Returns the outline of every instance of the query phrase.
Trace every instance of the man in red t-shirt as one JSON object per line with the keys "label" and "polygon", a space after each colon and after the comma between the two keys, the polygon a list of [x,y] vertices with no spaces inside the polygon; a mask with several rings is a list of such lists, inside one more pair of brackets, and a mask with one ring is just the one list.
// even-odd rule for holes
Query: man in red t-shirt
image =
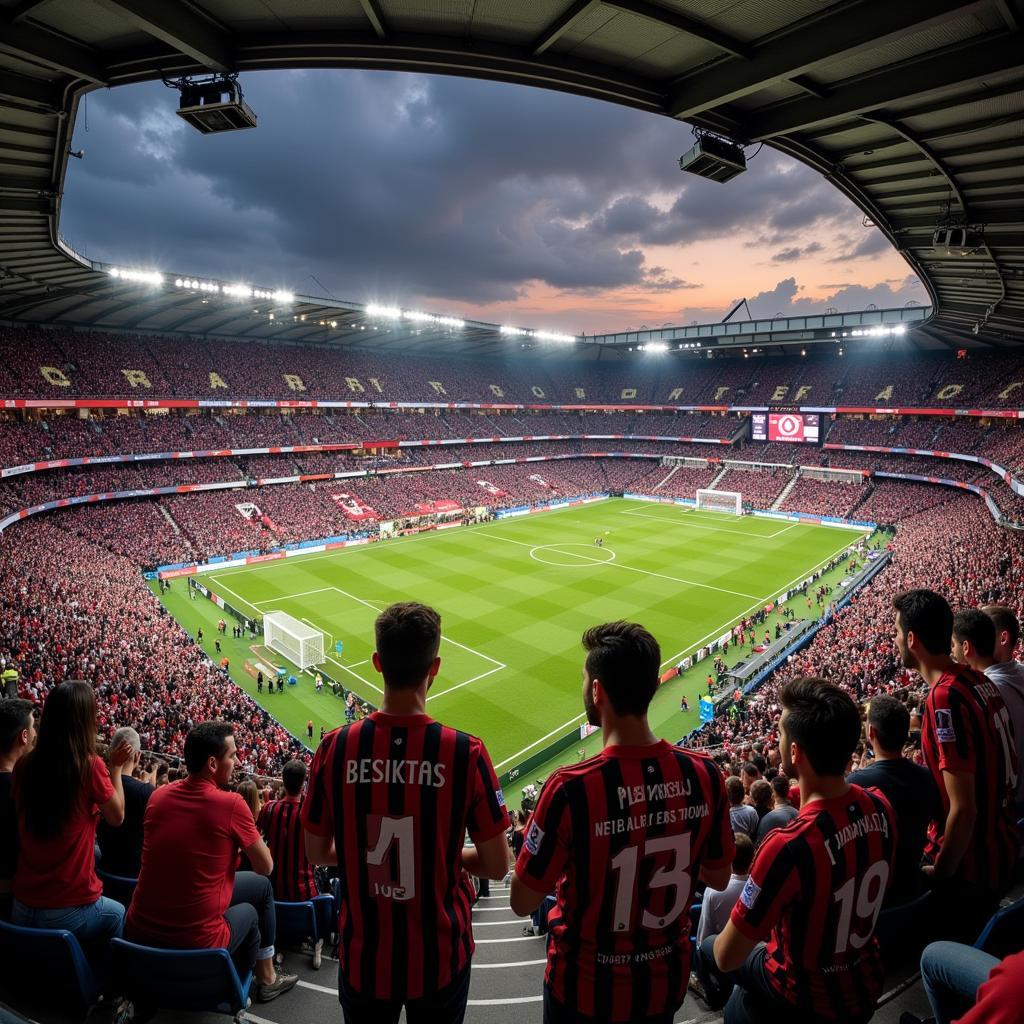
{"label": "man in red t-shirt", "polygon": [[[255,968],[255,999],[266,1003],[295,986],[298,976],[276,973],[273,960],[276,923],[272,888],[267,878],[274,866],[269,850],[257,831],[251,810],[239,794],[226,791],[236,766],[238,756],[231,724],[224,722],[204,722],[193,728],[186,737],[184,753],[189,777],[156,790],[146,807],[140,877],[125,921],[124,936],[134,942],[170,949],[228,948],[241,977]],[[235,873],[240,850],[247,855],[253,871]]]}
{"label": "man in red t-shirt", "polygon": [[[465,1012],[473,947],[469,874],[480,878],[503,879],[508,867],[508,815],[488,753],[480,740],[434,721],[425,714],[427,692],[439,670],[440,616],[431,608],[411,602],[393,605],[377,616],[374,666],[385,680],[381,710],[326,735],[314,758],[302,814],[308,858],[315,864],[338,865],[341,883],[339,996],[347,1024],[396,1024],[404,1004],[408,1024],[461,1024]],[[467,829],[473,845],[463,846]]]}
{"label": "man in red t-shirt", "polygon": [[872,1018],[884,978],[881,957],[874,931],[886,891],[897,841],[892,807],[880,793],[846,783],[845,768],[861,735],[860,712],[850,696],[835,685],[818,679],[797,678],[781,690],[780,744],[784,774],[799,778],[801,811],[790,823],[770,833],[759,847],[746,884],[723,932],[700,947],[702,961],[712,956],[718,968],[717,983],[726,991],[735,983],[724,1014],[729,1022],[805,1024],[824,1022],[862,1023]]}
{"label": "man in red t-shirt", "polygon": [[[932,823],[925,853],[931,863],[923,869],[935,892],[938,936],[972,942],[1008,887],[1019,849],[1014,810],[1018,766],[1011,719],[996,685],[983,674],[953,660],[954,616],[944,597],[930,590],[911,590],[894,598],[896,641],[904,666],[916,670],[929,687],[921,733],[922,753],[941,796],[942,819]],[[958,617],[956,648],[963,657],[964,646],[991,649],[996,634],[991,618],[975,610]]]}
{"label": "man in red t-shirt", "polygon": [[690,956],[690,902],[698,878],[717,890],[726,888],[736,850],[722,773],[709,757],[676,747],[656,737],[649,728],[646,711],[659,685],[660,646],[641,625],[617,622],[591,628],[584,635],[583,701],[589,723],[602,729],[604,748],[595,758],[558,770],[548,779],[526,831],[512,881],[511,907],[520,916],[533,912],[553,890],[556,894],[543,995],[545,1024],[586,1021],[670,1023],[686,995]]}

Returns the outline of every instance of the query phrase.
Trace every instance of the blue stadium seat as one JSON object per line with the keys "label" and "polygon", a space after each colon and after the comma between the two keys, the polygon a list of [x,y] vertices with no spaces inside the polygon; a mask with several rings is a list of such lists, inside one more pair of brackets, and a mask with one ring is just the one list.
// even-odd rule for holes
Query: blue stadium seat
{"label": "blue stadium seat", "polygon": [[131,901],[138,879],[131,877],[115,875],[97,868],[97,875],[103,885],[103,895],[120,903],[127,909]]}
{"label": "blue stadium seat", "polygon": [[926,890],[913,901],[885,909],[880,913],[875,932],[885,961],[890,965],[912,959],[916,960],[928,941],[926,927],[932,895],[930,890]]}
{"label": "blue stadium seat", "polygon": [[322,962],[320,954],[324,940],[333,930],[334,900],[332,896],[321,894],[308,901],[296,902],[275,901],[278,942],[298,943],[307,940],[313,942],[313,967],[318,970]]}
{"label": "blue stadium seat", "polygon": [[1024,897],[1008,906],[1000,908],[989,920],[975,942],[974,947],[1000,959],[1024,949]]}
{"label": "blue stadium seat", "polygon": [[61,929],[28,928],[0,921],[0,961],[3,965],[1,991],[22,996],[36,1003],[79,1010],[84,1017],[98,1001],[101,991],[99,980],[87,960],[77,939],[71,932]]}
{"label": "blue stadium seat", "polygon": [[171,950],[138,945],[123,939],[114,939],[111,943],[110,973],[107,988],[114,995],[127,1000],[139,1008],[218,1012],[237,1016],[248,1004],[249,991],[253,980],[252,971],[240,980],[228,951],[224,949]]}

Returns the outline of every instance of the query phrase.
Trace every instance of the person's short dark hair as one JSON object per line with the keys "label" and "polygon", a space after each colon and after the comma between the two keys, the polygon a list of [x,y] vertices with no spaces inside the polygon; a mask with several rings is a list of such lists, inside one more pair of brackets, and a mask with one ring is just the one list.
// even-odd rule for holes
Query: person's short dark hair
{"label": "person's short dark hair", "polygon": [[788,799],[790,788],[790,783],[787,777],[783,774],[779,772],[771,781],[773,793],[777,798]]}
{"label": "person's short dark hair", "polygon": [[842,776],[861,735],[861,720],[857,705],[847,693],[835,684],[814,677],[798,677],[787,683],[781,690],[780,702],[786,713],[785,728],[788,738],[799,745],[816,773],[823,776]]}
{"label": "person's short dark hair", "polygon": [[750,759],[751,761],[758,769],[763,776],[768,766],[766,759],[759,753]]}
{"label": "person's short dark hair", "polygon": [[899,594],[894,598],[893,607],[898,612],[900,626],[904,634],[912,632],[930,654],[935,655],[950,654],[953,624],[953,613],[947,601],[938,593],[925,589],[914,589]]}
{"label": "person's short dark hair", "polygon": [[746,761],[741,768],[741,773],[756,778],[760,777],[761,772],[757,765],[751,761]]}
{"label": "person's short dark hair", "polygon": [[996,626],[992,618],[979,609],[973,608],[964,608],[956,613],[953,623],[953,637],[960,641],[969,641],[974,651],[982,657],[990,658],[993,654],[996,640]]}
{"label": "person's short dark hair", "polygon": [[741,779],[737,776],[729,776],[725,781],[725,785],[727,796],[731,804],[737,805],[742,803],[745,797],[745,793]]}
{"label": "person's short dark hair", "polygon": [[772,805],[772,801],[773,791],[770,783],[762,778],[754,781],[750,788],[750,796],[755,806],[770,809]]}
{"label": "person's short dark hair", "polygon": [[755,844],[748,834],[740,832],[735,832],[734,837],[736,851],[732,864],[732,870],[734,874],[741,875],[749,873],[755,851]]}
{"label": "person's short dark hair", "polygon": [[872,698],[869,705],[867,719],[868,725],[874,728],[879,746],[888,753],[900,753],[908,740],[911,715],[905,705],[891,695],[881,694]]}
{"label": "person's short dark hair", "polygon": [[0,754],[6,755],[12,751],[20,733],[30,726],[34,708],[30,701],[19,698],[0,699]]}
{"label": "person's short dark hair", "polygon": [[590,628],[583,635],[582,644],[587,653],[585,664],[588,679],[599,679],[617,715],[644,715],[660,683],[660,646],[651,633],[641,625],[620,620]]}
{"label": "person's short dark hair", "polygon": [[375,642],[385,683],[394,689],[414,689],[423,681],[438,653],[441,636],[441,617],[433,608],[416,602],[401,602],[390,605],[375,620]]}
{"label": "person's short dark hair", "polygon": [[304,762],[297,759],[292,759],[285,764],[282,771],[282,780],[286,793],[291,796],[298,796],[307,777],[307,770]]}
{"label": "person's short dark hair", "polygon": [[993,622],[996,633],[1007,632],[1012,647],[1016,646],[1020,636],[1020,623],[1012,609],[1004,605],[987,605],[981,609]]}
{"label": "person's short dark hair", "polygon": [[227,738],[234,734],[234,728],[231,723],[220,721],[207,721],[194,726],[187,735],[184,746],[184,760],[189,773],[196,774],[202,771],[210,757],[219,758],[223,756],[227,747]]}

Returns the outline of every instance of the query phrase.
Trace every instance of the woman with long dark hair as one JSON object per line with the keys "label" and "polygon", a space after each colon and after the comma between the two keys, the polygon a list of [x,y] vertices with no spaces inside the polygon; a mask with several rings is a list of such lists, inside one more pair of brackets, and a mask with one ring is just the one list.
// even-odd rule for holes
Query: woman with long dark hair
{"label": "woman with long dark hair", "polygon": [[125,813],[121,773],[134,756],[130,745],[123,743],[110,752],[110,769],[96,753],[96,698],[91,684],[70,680],[55,687],[47,698],[39,725],[36,747],[16,764],[13,783],[19,830],[19,855],[14,881],[13,923],[24,926],[67,929],[90,945],[120,935],[125,911],[122,904],[104,897],[95,869],[95,840],[99,814],[113,827],[121,824]]}

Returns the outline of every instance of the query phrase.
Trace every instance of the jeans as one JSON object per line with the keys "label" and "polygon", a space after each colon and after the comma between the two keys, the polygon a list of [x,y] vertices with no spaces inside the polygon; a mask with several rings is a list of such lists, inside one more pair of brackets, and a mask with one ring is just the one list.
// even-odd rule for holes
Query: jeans
{"label": "jeans", "polygon": [[[551,993],[549,987],[545,984],[543,988],[543,1024],[600,1024],[601,1019],[579,1014],[573,1009],[556,1000]],[[631,1019],[631,1024],[672,1024],[678,1006],[651,1017]]]}
{"label": "jeans", "polygon": [[463,1024],[470,985],[470,964],[449,985],[435,993],[416,999],[381,1000],[361,994],[350,988],[339,968],[339,1000],[342,1007],[345,1024],[397,1024],[404,1004],[407,1024]]}
{"label": "jeans", "polygon": [[236,872],[231,903],[223,915],[230,929],[228,949],[240,978],[244,978],[252,969],[256,961],[273,958],[276,935],[276,914],[272,889],[268,878],[248,871]]}
{"label": "jeans", "polygon": [[10,923],[31,928],[67,930],[75,935],[87,957],[95,964],[101,959],[110,939],[121,937],[125,912],[123,905],[102,895],[95,903],[76,907],[40,909],[26,906],[15,898]]}
{"label": "jeans", "polygon": [[928,945],[921,957],[922,982],[937,1024],[946,1024],[959,1017],[974,1005],[978,988],[986,981],[990,972],[1000,961],[988,954],[969,946],[951,942],[941,941]]}

